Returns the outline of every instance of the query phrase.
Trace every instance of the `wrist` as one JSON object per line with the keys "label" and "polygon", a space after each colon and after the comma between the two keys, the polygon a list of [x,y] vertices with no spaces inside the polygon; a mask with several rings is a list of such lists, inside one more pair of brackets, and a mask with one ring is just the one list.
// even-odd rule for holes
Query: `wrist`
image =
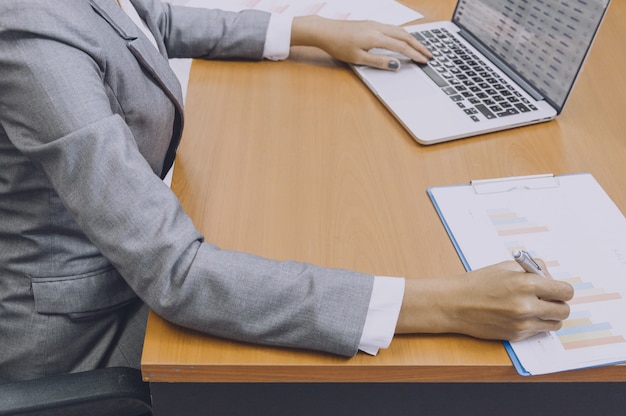
{"label": "wrist", "polygon": [[321,35],[323,32],[322,26],[329,20],[316,15],[308,15],[306,16],[298,16],[293,19],[291,34],[291,46],[309,46],[318,47],[322,44]]}
{"label": "wrist", "polygon": [[405,292],[396,330],[397,333],[447,333],[458,332],[455,326],[459,322],[454,318],[453,304],[448,300],[453,289],[450,284],[454,282],[453,277],[441,277],[434,278],[430,277],[424,278],[406,279]]}

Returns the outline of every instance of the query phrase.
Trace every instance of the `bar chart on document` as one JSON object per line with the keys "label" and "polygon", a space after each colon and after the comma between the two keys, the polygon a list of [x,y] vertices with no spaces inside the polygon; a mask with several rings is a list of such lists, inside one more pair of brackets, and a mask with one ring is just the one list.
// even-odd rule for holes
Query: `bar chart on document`
{"label": "bar chart on document", "polygon": [[590,174],[555,176],[488,182],[478,182],[473,185],[431,188],[429,193],[467,269],[475,269],[504,260],[510,260],[512,250],[525,250],[544,261],[552,278],[570,283],[575,289],[575,296],[570,302],[571,313],[560,330],[532,337],[523,341],[509,343],[508,350],[520,374],[541,374],[622,362],[626,360],[626,219]]}
{"label": "bar chart on document", "polygon": [[266,11],[279,15],[297,16],[318,15],[328,18],[340,20],[363,20],[374,19],[384,23],[395,24],[401,24],[421,18],[421,14],[393,0],[372,0],[365,2],[361,0],[191,0],[185,5],[193,7],[202,7],[219,9],[229,11],[240,11],[246,9],[254,9]]}
{"label": "bar chart on document", "polygon": [[[218,8],[224,10],[230,10],[237,11],[245,9],[257,9],[266,11],[277,14],[303,15],[318,14],[325,12],[329,14],[329,10],[333,9],[332,2],[330,3],[323,1],[304,1],[282,0],[211,0],[212,7]],[[339,8],[335,8],[334,18],[345,19],[349,17],[349,12],[345,10],[341,11]],[[200,0],[193,3],[206,3],[208,2]]]}

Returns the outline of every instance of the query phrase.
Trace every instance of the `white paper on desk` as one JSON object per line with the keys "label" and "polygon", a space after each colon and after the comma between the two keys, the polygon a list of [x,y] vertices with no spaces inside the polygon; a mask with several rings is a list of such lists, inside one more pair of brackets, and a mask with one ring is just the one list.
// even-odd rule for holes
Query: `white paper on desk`
{"label": "white paper on desk", "polygon": [[533,375],[611,364],[626,361],[626,219],[593,177],[587,173],[553,177],[555,186],[544,185],[533,187],[531,179],[526,187],[522,181],[511,187],[509,182],[499,191],[479,193],[470,185],[429,189],[429,193],[467,269],[475,269],[512,258],[511,250],[523,249],[544,260],[553,278],[570,282],[575,287],[575,298],[570,302],[571,313],[561,330],[508,344],[507,349],[520,374]]}
{"label": "white paper on desk", "polygon": [[291,16],[300,16],[316,14],[324,17],[342,20],[374,20],[384,23],[399,25],[424,17],[414,10],[392,0],[307,0],[189,0],[186,5],[192,7],[214,8],[229,11],[239,11],[245,9],[256,9]]}

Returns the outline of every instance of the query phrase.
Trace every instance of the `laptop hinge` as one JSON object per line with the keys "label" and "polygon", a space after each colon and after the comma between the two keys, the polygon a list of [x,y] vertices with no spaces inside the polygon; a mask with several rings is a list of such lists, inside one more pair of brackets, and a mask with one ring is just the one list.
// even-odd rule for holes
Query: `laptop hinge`
{"label": "laptop hinge", "polygon": [[468,32],[461,28],[458,34],[475,48],[523,89],[536,100],[545,100],[543,94],[527,82],[520,76],[507,66],[503,62],[498,56],[493,53]]}

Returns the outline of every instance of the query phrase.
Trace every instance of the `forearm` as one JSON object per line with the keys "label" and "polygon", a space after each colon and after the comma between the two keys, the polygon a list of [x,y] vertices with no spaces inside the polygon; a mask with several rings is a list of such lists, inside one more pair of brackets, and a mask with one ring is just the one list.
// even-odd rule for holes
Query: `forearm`
{"label": "forearm", "polygon": [[405,284],[405,293],[396,328],[396,333],[437,333],[454,332],[443,305],[444,301],[442,294],[444,291],[442,280],[447,280],[447,278],[432,278],[406,279]]}

